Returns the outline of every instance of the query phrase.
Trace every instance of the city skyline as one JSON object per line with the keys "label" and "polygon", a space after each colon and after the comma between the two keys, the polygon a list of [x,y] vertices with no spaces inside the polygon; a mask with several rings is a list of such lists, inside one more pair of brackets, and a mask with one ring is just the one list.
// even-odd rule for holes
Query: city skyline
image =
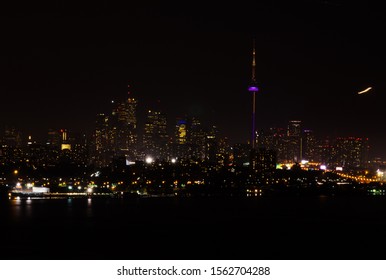
{"label": "city skyline", "polygon": [[[382,65],[384,60],[383,43],[377,36],[384,24],[376,7],[369,4],[356,4],[344,5],[336,1],[299,1],[291,4],[272,3],[230,6],[223,4],[215,8],[190,3],[185,6],[155,3],[151,5],[137,4],[120,9],[107,6],[78,7],[74,12],[70,7],[54,7],[50,13],[38,9],[13,11],[1,17],[2,23],[9,23],[12,27],[4,31],[4,44],[1,48],[3,63],[0,67],[3,110],[0,115],[2,124],[10,124],[25,131],[45,133],[50,128],[67,128],[73,131],[92,130],[96,114],[102,112],[108,102],[126,94],[127,84],[131,84],[132,94],[144,104],[160,101],[171,120],[188,113],[218,124],[224,135],[236,142],[246,142],[250,137],[251,94],[247,91],[250,82],[252,37],[256,37],[256,76],[260,91],[256,94],[256,128],[280,126],[292,119],[299,119],[310,129],[334,136],[348,136],[369,137],[373,154],[385,157],[386,153],[382,146],[386,138],[382,130],[383,88]],[[367,94],[356,93],[371,86],[372,90]]]}
{"label": "city skyline", "polygon": [[[127,99],[111,103],[111,112],[97,114],[93,134],[71,132],[67,129],[49,129],[44,139],[39,141],[34,135],[23,135],[17,128],[9,127],[0,132],[1,155],[3,164],[7,162],[13,164],[19,161],[33,164],[36,156],[36,151],[40,151],[39,164],[53,163],[60,159],[59,153],[70,157],[73,163],[80,162],[84,165],[102,167],[113,166],[117,160],[125,159],[128,165],[136,162],[182,160],[205,163],[215,163],[219,166],[251,164],[256,161],[250,158],[254,152],[265,153],[267,158],[272,158],[270,167],[278,167],[308,163],[315,166],[349,170],[359,168],[370,168],[375,170],[382,167],[382,159],[371,154],[368,138],[356,137],[332,137],[328,135],[321,135],[313,130],[304,128],[301,120],[290,120],[286,126],[274,127],[264,130],[256,130],[256,143],[231,143],[226,137],[222,137],[218,127],[204,122],[198,117],[186,115],[169,122],[163,112],[156,108],[147,111],[145,119],[140,121],[136,113],[138,101],[131,97]],[[45,156],[47,161],[40,162]]]}

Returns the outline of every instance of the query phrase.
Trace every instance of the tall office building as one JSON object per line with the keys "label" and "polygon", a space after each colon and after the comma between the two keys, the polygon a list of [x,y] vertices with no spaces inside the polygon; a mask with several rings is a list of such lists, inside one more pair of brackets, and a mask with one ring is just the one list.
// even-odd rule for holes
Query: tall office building
{"label": "tall office building", "polygon": [[112,131],[113,135],[112,136],[114,151],[114,155],[117,157],[125,157],[134,160],[136,159],[137,141],[137,118],[136,114],[137,102],[135,98],[129,98],[122,102],[117,103],[117,105],[114,109],[112,113],[111,122]]}
{"label": "tall office building", "polygon": [[187,128],[187,122],[186,118],[177,118],[176,122],[175,133],[175,142],[180,145],[182,145],[187,143],[187,133],[188,135]]}
{"label": "tall office building", "polygon": [[318,161],[317,148],[317,140],[312,130],[306,129],[307,130],[303,130],[303,140],[302,145],[303,157],[304,159],[309,161],[310,162],[316,162]]}
{"label": "tall office building", "polygon": [[129,161],[133,161],[138,159],[137,138],[138,138],[137,119],[136,111],[137,109],[137,100],[131,96],[126,99],[118,102],[112,101],[111,104],[110,113],[108,114],[101,113],[96,116],[96,123],[93,140],[94,149],[91,157],[97,166],[106,166],[110,164],[115,160],[121,159]]}
{"label": "tall office building", "polygon": [[214,125],[213,124],[207,132],[206,137],[206,138],[205,160],[210,163],[216,163],[217,161],[217,155],[219,147],[219,132],[217,126]]}
{"label": "tall office building", "polygon": [[335,157],[336,151],[334,140],[327,137],[326,138],[320,139],[317,144],[316,155],[317,155],[316,162],[317,162],[324,165],[331,166],[335,160],[336,156]]}
{"label": "tall office building", "polygon": [[96,116],[96,122],[94,134],[94,145],[93,160],[98,167],[107,166],[111,161],[112,154],[111,153],[110,137],[109,116],[101,113]]}
{"label": "tall office building", "polygon": [[156,159],[166,159],[168,154],[168,144],[167,123],[167,119],[166,114],[156,110],[148,110],[147,112],[144,130],[143,137],[143,146],[145,155],[150,156]]}
{"label": "tall office building", "polygon": [[61,150],[71,150],[71,145],[69,136],[68,131],[67,129],[62,129],[60,130],[61,140]]}
{"label": "tall office building", "polygon": [[303,155],[302,142],[302,138],[301,121],[297,120],[291,120],[288,125],[287,136],[287,160],[294,163],[296,162],[300,162],[302,159]]}
{"label": "tall office building", "polygon": [[172,156],[175,157],[182,158],[186,158],[189,156],[188,147],[188,133],[189,133],[188,129],[188,125],[187,118],[177,117],[176,122],[174,130],[174,139]]}
{"label": "tall office building", "polygon": [[72,133],[73,138],[72,136],[71,142],[72,146],[72,156],[71,154],[74,163],[78,164],[80,166],[85,166],[89,164],[89,159],[90,161],[89,154],[89,139],[86,134],[82,133],[78,133],[74,134]]}
{"label": "tall office building", "polygon": [[189,123],[188,130],[187,139],[189,147],[189,156],[194,159],[204,160],[205,158],[205,149],[206,135],[202,124],[200,119],[197,117],[190,117],[189,120],[188,125]]}

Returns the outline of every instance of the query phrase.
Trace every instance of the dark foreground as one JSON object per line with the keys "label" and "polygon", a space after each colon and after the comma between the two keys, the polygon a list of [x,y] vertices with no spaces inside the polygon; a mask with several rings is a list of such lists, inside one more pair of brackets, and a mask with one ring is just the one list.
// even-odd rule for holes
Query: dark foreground
{"label": "dark foreground", "polygon": [[184,259],[386,259],[386,196],[336,197],[325,196],[311,197],[289,196],[291,197],[233,197],[179,198],[175,197],[119,199],[109,198],[90,199],[84,198],[70,199],[0,200],[0,224],[1,230],[0,259]]}

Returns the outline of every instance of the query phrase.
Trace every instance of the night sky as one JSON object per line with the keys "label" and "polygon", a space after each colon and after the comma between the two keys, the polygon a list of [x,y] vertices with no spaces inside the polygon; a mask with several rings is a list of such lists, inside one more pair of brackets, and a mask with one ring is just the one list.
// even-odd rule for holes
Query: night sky
{"label": "night sky", "polygon": [[[252,97],[247,90],[251,78],[252,38],[256,36],[256,77],[261,90],[257,96],[257,128],[266,128],[274,126],[284,127],[290,119],[302,120],[304,128],[312,129],[319,135],[369,137],[373,155],[386,156],[384,145],[386,138],[384,113],[386,85],[385,43],[386,11],[380,7],[366,1],[345,4],[341,1],[274,1],[258,1],[247,3],[243,1],[217,2],[182,1],[165,3],[153,1],[127,1],[126,5],[115,4],[111,1],[79,4],[66,1],[47,4],[30,3],[26,4],[18,3],[3,5],[0,16],[0,87],[1,97],[0,126],[13,125],[32,135],[44,135],[49,128],[67,128],[71,131],[92,131],[96,113],[109,111],[111,100],[125,99],[129,83],[131,95],[139,100],[139,109],[144,110],[156,102],[168,115],[169,121],[174,124],[174,119],[187,113],[200,116],[209,123],[217,124],[222,134],[234,142],[246,142],[250,137]],[[370,86],[372,90],[360,96],[356,93]]]}

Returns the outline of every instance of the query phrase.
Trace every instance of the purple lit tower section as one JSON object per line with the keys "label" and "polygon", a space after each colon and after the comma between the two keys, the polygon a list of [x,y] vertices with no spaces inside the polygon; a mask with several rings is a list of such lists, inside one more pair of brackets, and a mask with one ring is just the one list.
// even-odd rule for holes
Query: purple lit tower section
{"label": "purple lit tower section", "polygon": [[252,116],[252,136],[251,141],[252,149],[254,149],[256,140],[255,139],[256,135],[255,120],[255,99],[256,93],[258,90],[256,79],[255,68],[256,68],[255,55],[255,38],[253,41],[253,46],[252,69],[252,78],[250,86],[248,87],[248,91],[253,93],[253,97]]}

